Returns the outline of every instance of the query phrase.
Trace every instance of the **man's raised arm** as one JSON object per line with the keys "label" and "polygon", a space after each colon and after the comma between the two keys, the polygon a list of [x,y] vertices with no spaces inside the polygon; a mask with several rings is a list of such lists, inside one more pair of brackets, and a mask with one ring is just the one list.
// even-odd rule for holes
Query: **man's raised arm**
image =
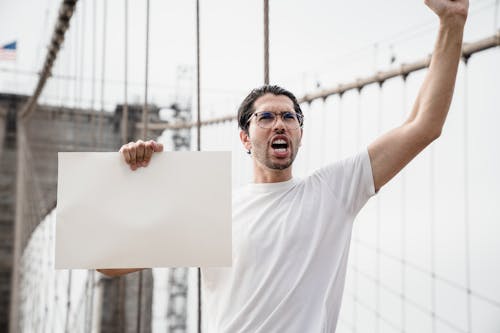
{"label": "man's raised arm", "polygon": [[450,105],[453,94],[458,66],[460,60],[464,27],[467,17],[469,0],[424,0],[425,4],[439,16],[440,24],[439,31],[429,69],[409,117],[402,125],[377,138],[368,148],[371,161],[376,192],[392,178],[419,153],[434,140],[440,136]]}

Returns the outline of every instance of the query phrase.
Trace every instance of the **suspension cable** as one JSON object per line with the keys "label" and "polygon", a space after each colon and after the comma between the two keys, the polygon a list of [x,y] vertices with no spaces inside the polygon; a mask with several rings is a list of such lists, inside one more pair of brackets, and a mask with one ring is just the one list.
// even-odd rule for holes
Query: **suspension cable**
{"label": "suspension cable", "polygon": [[92,111],[91,114],[91,123],[92,145],[94,149],[96,146],[95,120],[95,102],[96,80],[96,28],[97,24],[96,5],[96,0],[93,0],[92,9],[92,16],[93,20],[92,25],[92,63],[91,86],[91,90],[90,107]]}
{"label": "suspension cable", "polygon": [[[352,314],[353,333],[358,330],[358,316],[357,305],[359,297],[358,295],[359,275],[357,270],[354,270],[353,285],[352,291],[354,302]],[[356,91],[358,92],[356,110],[356,150],[359,151],[361,144],[361,93],[362,89],[361,88]],[[358,227],[354,226],[353,233],[356,244],[353,248],[353,257],[354,265],[357,267],[359,263],[359,245],[356,243],[359,239]]]}
{"label": "suspension cable", "polygon": [[[124,99],[122,111],[122,144],[126,144],[128,141],[128,72],[128,0],[125,0],[124,7],[124,88]],[[118,312],[119,332],[124,332],[125,328],[125,287],[126,277],[119,277],[118,304]]]}
{"label": "suspension cable", "polygon": [[122,143],[126,144],[128,140],[128,80],[128,0],[125,0],[124,11],[124,100],[122,114]]}
{"label": "suspension cable", "polygon": [[67,0],[62,2],[59,9],[58,20],[55,27],[40,76],[34,91],[20,112],[20,118],[28,118],[35,108],[38,99],[45,86],[45,84],[49,77],[54,63],[61,46],[64,40],[64,36],[69,26],[69,23],[73,13],[77,0]]}
{"label": "suspension cable", "polygon": [[199,17],[200,15],[199,0],[196,0],[196,51],[197,49],[196,58],[196,65],[197,85],[196,89],[197,107],[197,120],[196,124],[197,130],[197,150],[200,151],[201,147],[201,128],[200,105],[201,100],[200,95],[200,24]]}
{"label": "suspension cable", "polygon": [[88,333],[92,332],[94,307],[94,299],[95,279],[95,272],[93,269],[90,273],[90,287],[91,285],[90,294],[90,302],[89,300],[90,306],[90,312],[89,314],[87,324],[88,322]]}
{"label": "suspension cable", "polygon": [[[78,45],[79,23],[78,8],[77,3],[74,8],[74,23],[72,31],[72,45],[71,50],[75,53],[69,58],[74,60],[74,70],[75,76],[77,76],[78,70],[78,58],[79,52]],[[72,290],[72,269],[68,269],[68,274],[67,295],[66,304],[66,308],[65,325],[64,332],[67,333],[69,332],[69,324],[71,310],[72,306],[71,302]],[[73,85],[73,106],[72,110],[73,118],[73,144],[76,144],[76,129],[75,112],[76,108],[77,88],[77,81],[75,81]]]}
{"label": "suspension cable", "polygon": [[470,255],[469,210],[469,160],[468,137],[468,62],[468,57],[464,57],[464,99],[463,146],[464,152],[463,156],[464,170],[464,206],[463,204],[465,239],[465,269],[466,273],[465,280],[466,285],[467,313],[467,331],[468,333],[472,332],[472,315],[471,292],[471,284]]}
{"label": "suspension cable", "polygon": [[[72,98],[73,104],[73,116],[75,112],[77,104],[78,82],[79,64],[80,51],[79,48],[80,18],[78,14],[78,3],[75,7],[74,18],[74,23],[72,31],[73,35],[71,38],[73,39],[73,46],[74,56],[70,58],[74,61],[73,66],[74,74],[76,79],[73,83],[73,94]],[[75,126],[75,121],[73,121],[73,126]]]}
{"label": "suspension cable", "polygon": [[326,98],[322,104],[322,113],[321,111],[322,117],[321,138],[323,138],[323,140],[321,140],[321,165],[324,165],[326,162],[326,155],[327,153],[326,148],[327,144],[326,140],[327,132],[327,110],[328,106]]}
{"label": "suspension cable", "polygon": [[[406,192],[407,194],[406,185],[406,170],[402,169],[400,174],[401,180],[401,199],[400,197],[401,207],[400,217],[401,233],[400,237],[401,263],[402,266],[401,271],[401,297],[401,323],[402,331],[406,331],[406,301],[405,297],[406,289],[406,220]],[[402,115],[403,121],[405,120],[407,104],[407,75],[403,75],[402,78],[403,82],[402,103]]]}
{"label": "suspension cable", "polygon": [[[377,319],[376,322],[376,328],[375,332],[377,333],[381,332],[380,328],[381,320],[381,293],[380,282],[382,277],[381,274],[381,220],[382,218],[381,213],[381,209],[382,197],[380,192],[377,196],[376,207],[376,275],[377,278],[376,283],[377,284],[376,291],[376,297],[375,295],[376,302],[375,306]],[[383,107],[384,103],[383,94],[383,83],[379,83],[378,95],[377,130],[377,135],[381,135],[382,131],[383,115]]]}
{"label": "suspension cable", "polygon": [[[196,89],[197,105],[197,120],[196,124],[197,134],[197,151],[201,151],[201,118],[200,105],[201,101],[200,92],[200,13],[199,0],[196,0],[196,65],[197,85]],[[197,269],[198,310],[198,333],[201,333],[202,329],[202,304],[201,281],[201,269],[199,266]]]}
{"label": "suspension cable", "polygon": [[137,315],[136,328],[136,332],[139,333],[141,332],[141,328],[142,310],[142,297],[143,277],[143,270],[139,271],[138,286],[138,290],[137,309]]}
{"label": "suspension cable", "polygon": [[430,178],[429,176],[430,186],[429,200],[430,208],[430,258],[431,282],[431,307],[432,333],[437,333],[436,308],[436,295],[437,283],[435,269],[435,255],[436,251],[435,236],[436,229],[435,206],[435,199],[436,201],[435,191],[436,187],[435,182],[435,149],[433,145],[429,147],[430,149],[430,158],[429,162],[430,166]]}
{"label": "suspension cable", "polygon": [[[420,60],[391,69],[387,71],[379,72],[369,77],[355,80],[344,84],[340,84],[333,88],[318,90],[311,94],[307,94],[298,99],[299,104],[309,103],[316,99],[324,99],[332,95],[337,95],[342,96],[345,92],[363,87],[370,84],[376,83],[380,85],[389,79],[405,75],[427,68],[430,63],[430,56]],[[468,57],[476,53],[492,48],[500,46],[500,29],[496,34],[473,42],[464,44],[462,50],[462,56]],[[153,124],[152,127],[157,130],[164,129],[178,129],[191,128],[198,125],[194,122],[186,122],[179,124]],[[224,116],[205,120],[200,124],[204,126],[210,124],[228,121],[233,121],[237,118],[233,115]]]}
{"label": "suspension cable", "polygon": [[269,0],[264,0],[264,84],[268,85],[269,83]]}
{"label": "suspension cable", "polygon": [[340,94],[339,97],[338,115],[337,126],[337,154],[336,159],[339,160],[342,156],[341,151],[342,153],[342,122],[343,102],[343,94]]}
{"label": "suspension cable", "polygon": [[494,9],[494,16],[493,31],[495,32],[498,28],[498,18],[499,12],[498,12],[500,1],[500,0],[495,0]]}
{"label": "suspension cable", "polygon": [[78,131],[78,124],[76,115],[78,102],[78,86],[79,78],[78,80],[79,68],[79,57],[82,58],[79,47],[80,39],[80,15],[78,15],[78,3],[75,7],[74,19],[73,32],[73,48],[74,54],[71,58],[74,62],[74,74],[76,79],[73,83],[73,94],[72,98],[73,102],[71,113],[73,121],[72,122],[72,133],[73,147],[76,147],[78,140],[77,141]]}
{"label": "suspension cable", "polygon": [[107,1],[102,1],[103,5],[103,20],[102,35],[101,70],[101,92],[100,99],[101,108],[99,113],[98,122],[98,146],[101,151],[102,148],[102,128],[103,116],[105,105],[104,99],[105,87],[105,74],[106,66],[105,68],[106,60],[106,49],[107,13]]}
{"label": "suspension cable", "polygon": [[148,96],[149,62],[149,39],[150,17],[150,0],[146,0],[146,34],[145,57],[145,74],[144,97],[144,103],[142,117],[143,127],[143,131],[142,136],[144,140],[147,140],[148,134],[148,104],[147,106],[148,100]]}
{"label": "suspension cable", "polygon": [[85,35],[86,19],[86,2],[82,2],[81,6],[80,4],[81,10],[81,36],[80,34],[81,42],[81,49],[80,66],[79,81],[78,79],[79,85],[79,89],[78,100],[80,108],[82,108],[83,92],[83,85],[84,87],[83,80],[84,69],[85,61],[84,63],[85,57],[85,39],[86,33]]}
{"label": "suspension cable", "polygon": [[[142,115],[143,129],[142,134],[143,140],[147,140],[148,134],[148,96],[149,64],[149,39],[150,17],[150,0],[146,0],[146,33],[145,56],[145,73],[144,96],[144,102]],[[140,333],[142,329],[141,325],[142,317],[142,304],[143,282],[143,272],[142,269],[139,273],[138,290],[138,296],[137,329],[137,333]]]}
{"label": "suspension cable", "polygon": [[69,320],[71,309],[71,299],[72,279],[72,271],[70,268],[68,271],[68,275],[67,294],[66,310],[65,327],[64,332],[67,333],[69,332]]}

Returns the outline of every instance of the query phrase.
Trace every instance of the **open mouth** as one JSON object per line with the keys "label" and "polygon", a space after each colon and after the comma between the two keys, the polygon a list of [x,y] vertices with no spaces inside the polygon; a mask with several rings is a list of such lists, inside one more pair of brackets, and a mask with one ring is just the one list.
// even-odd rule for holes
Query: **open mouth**
{"label": "open mouth", "polygon": [[278,139],[273,140],[271,144],[271,147],[274,151],[276,153],[279,155],[286,154],[288,150],[289,145],[287,141],[283,139],[278,138]]}

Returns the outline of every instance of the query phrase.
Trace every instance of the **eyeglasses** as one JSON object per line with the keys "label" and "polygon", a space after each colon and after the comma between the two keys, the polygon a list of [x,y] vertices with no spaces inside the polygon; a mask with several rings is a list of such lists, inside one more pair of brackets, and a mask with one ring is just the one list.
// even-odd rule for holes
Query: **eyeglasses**
{"label": "eyeglasses", "polygon": [[303,116],[294,112],[279,112],[263,111],[254,113],[249,119],[247,123],[251,121],[252,117],[255,117],[258,126],[265,129],[271,129],[276,124],[279,114],[283,122],[287,128],[293,130],[302,127],[303,123]]}

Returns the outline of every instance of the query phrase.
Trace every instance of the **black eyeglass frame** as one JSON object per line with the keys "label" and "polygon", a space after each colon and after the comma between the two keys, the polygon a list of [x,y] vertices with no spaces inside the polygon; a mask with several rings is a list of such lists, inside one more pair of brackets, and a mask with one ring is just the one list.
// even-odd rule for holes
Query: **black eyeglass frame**
{"label": "black eyeglass frame", "polygon": [[296,117],[300,127],[292,128],[287,127],[289,126],[285,126],[289,129],[293,130],[298,129],[303,127],[304,116],[301,114],[295,112],[289,111],[280,112],[266,111],[262,111],[258,112],[255,112],[251,115],[247,121],[246,125],[248,125],[255,116],[255,118],[259,115],[263,113],[270,113],[274,115],[274,121],[272,125],[269,128],[263,127],[257,122],[258,126],[264,129],[269,129],[273,127],[275,125],[278,118],[278,114],[281,116],[282,122],[286,125],[285,119],[284,116],[286,114],[292,114]]}

